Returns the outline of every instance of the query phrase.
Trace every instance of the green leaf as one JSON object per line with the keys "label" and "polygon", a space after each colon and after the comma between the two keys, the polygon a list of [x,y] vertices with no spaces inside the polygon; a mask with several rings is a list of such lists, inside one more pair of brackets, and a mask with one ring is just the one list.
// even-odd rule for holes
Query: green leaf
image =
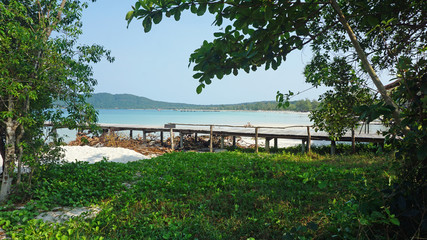
{"label": "green leaf", "polygon": [[193,75],[194,80],[195,79],[198,79],[202,77],[203,75],[203,73],[197,73]]}
{"label": "green leaf", "polygon": [[197,13],[197,8],[196,4],[193,3],[191,6],[190,10],[192,11],[190,12],[194,14]]}
{"label": "green leaf", "polygon": [[233,68],[233,75],[237,76],[238,74],[238,69],[237,68]]}
{"label": "green leaf", "polygon": [[178,21],[180,20],[181,13],[179,10],[175,12],[174,17],[175,20]]}
{"label": "green leaf", "polygon": [[225,34],[221,32],[215,32],[214,35],[215,37],[219,37],[218,38],[223,36]]}
{"label": "green leaf", "polygon": [[253,52],[246,57],[249,58],[253,58],[256,54],[257,56],[257,53],[259,52],[255,51]]}
{"label": "green leaf", "polygon": [[153,20],[154,24],[157,24],[161,22],[162,18],[162,12],[159,11],[157,12],[153,15]]}
{"label": "green leaf", "polygon": [[249,55],[253,48],[254,44],[255,43],[251,42],[248,48],[246,55]]}
{"label": "green leaf", "polygon": [[220,73],[217,73],[217,77],[218,79],[222,79],[224,75],[222,72],[218,72]]}
{"label": "green leaf", "polygon": [[215,13],[217,8],[216,4],[210,4],[208,8],[209,13],[214,14]]}
{"label": "green leaf", "polygon": [[144,32],[146,32],[146,33],[150,31],[152,26],[152,22],[151,20],[152,20],[150,16],[148,16],[143,20],[142,24],[144,28]]}
{"label": "green leaf", "polygon": [[197,94],[200,94],[205,86],[204,84],[200,84],[196,89]]}
{"label": "green leaf", "polygon": [[394,217],[390,219],[390,222],[395,225],[398,226],[400,226],[400,221],[396,218]]}
{"label": "green leaf", "polygon": [[218,14],[214,23],[216,26],[221,26],[223,22],[223,18],[222,15]]}
{"label": "green leaf", "polygon": [[274,59],[271,61],[271,65],[274,70],[278,70],[277,69],[279,65]]}
{"label": "green leaf", "polygon": [[200,5],[197,11],[197,15],[200,16],[204,15],[204,14],[206,11],[207,7],[207,3],[200,3]]}
{"label": "green leaf", "polygon": [[265,70],[268,70],[270,67],[271,61],[267,60],[265,64]]}
{"label": "green leaf", "polygon": [[126,15],[125,19],[128,21],[130,21],[133,17],[133,15],[134,11],[129,11]]}

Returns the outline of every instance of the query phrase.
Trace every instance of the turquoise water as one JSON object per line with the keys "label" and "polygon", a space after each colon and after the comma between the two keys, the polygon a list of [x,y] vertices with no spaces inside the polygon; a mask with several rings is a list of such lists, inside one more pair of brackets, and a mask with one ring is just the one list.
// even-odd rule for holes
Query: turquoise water
{"label": "turquoise water", "polygon": [[163,110],[139,110],[117,109],[99,109],[99,123],[137,124],[151,126],[162,126],[167,123],[180,123],[203,124],[214,124],[245,125],[249,123],[252,125],[272,125],[276,126],[281,125],[309,125],[310,123],[307,113],[285,112],[241,111],[230,111],[208,112],[197,111],[191,112],[185,111]]}

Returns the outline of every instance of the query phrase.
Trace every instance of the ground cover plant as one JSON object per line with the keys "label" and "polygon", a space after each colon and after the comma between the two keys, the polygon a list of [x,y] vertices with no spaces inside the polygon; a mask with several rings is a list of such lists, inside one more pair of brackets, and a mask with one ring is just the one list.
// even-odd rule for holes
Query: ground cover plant
{"label": "ground cover plant", "polygon": [[[360,154],[369,154],[369,153],[377,155],[390,154],[392,151],[391,146],[388,144],[382,145],[374,143],[356,143],[355,148],[355,153]],[[271,147],[268,151],[271,153],[284,153],[297,154],[302,152],[301,144],[282,148],[277,148]],[[336,145],[335,153],[341,155],[349,155],[353,153],[352,145],[347,143],[340,143]],[[331,151],[331,145],[311,145],[311,153],[323,155],[328,155]],[[252,148],[247,148],[241,147],[229,146],[226,150],[233,151],[237,151],[249,153],[254,153],[256,149]],[[266,152],[265,148],[259,147],[258,152]],[[304,151],[307,151],[307,147],[304,145]]]}
{"label": "ground cover plant", "polygon": [[[13,201],[22,203],[26,208],[14,209],[11,201],[0,210],[0,225],[12,239],[312,239],[328,239],[332,237],[347,239],[387,238],[384,230],[400,223],[384,206],[380,190],[392,183],[393,177],[387,156],[377,156],[370,154],[351,156],[330,156],[326,157],[288,154],[258,154],[237,152],[209,153],[180,152],[168,154],[152,159],[123,164],[104,161],[90,165],[86,163],[72,163],[52,166],[36,177],[32,187],[26,194],[20,194]],[[58,206],[97,206],[103,210],[94,218],[77,217],[63,223],[53,224],[33,219],[39,212]]]}

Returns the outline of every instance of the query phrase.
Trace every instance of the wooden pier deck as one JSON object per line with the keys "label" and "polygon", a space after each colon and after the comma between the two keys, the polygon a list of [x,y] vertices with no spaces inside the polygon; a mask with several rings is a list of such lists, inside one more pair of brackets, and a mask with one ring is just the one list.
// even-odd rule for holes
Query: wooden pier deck
{"label": "wooden pier deck", "polygon": [[[332,141],[326,132],[315,132],[311,126],[280,126],[276,127],[262,126],[249,126],[225,125],[203,124],[193,124],[171,123],[160,126],[149,126],[130,124],[111,124],[101,123],[97,125],[105,132],[129,131],[129,135],[132,139],[134,131],[142,131],[143,135],[143,140],[146,140],[146,133],[160,133],[161,142],[163,142],[165,132],[172,136],[178,134],[181,136],[195,134],[196,140],[198,134],[205,135],[209,135],[210,139],[214,137],[221,137],[221,147],[224,147],[224,137],[233,137],[233,145],[235,145],[236,137],[250,137],[254,138],[256,151],[258,151],[259,139],[264,137],[265,141],[265,147],[268,152],[270,145],[270,140],[274,140],[274,147],[277,147],[277,139],[292,139],[301,140],[307,151],[310,151],[312,141],[317,140]],[[339,141],[345,141],[352,142],[353,146],[357,142],[372,142],[382,144],[384,141],[384,136],[374,133],[362,133],[357,131],[353,131],[340,138]],[[171,137],[171,148],[174,149],[176,145]],[[178,144],[183,147],[183,136]],[[210,141],[210,151],[213,151],[212,141]]]}

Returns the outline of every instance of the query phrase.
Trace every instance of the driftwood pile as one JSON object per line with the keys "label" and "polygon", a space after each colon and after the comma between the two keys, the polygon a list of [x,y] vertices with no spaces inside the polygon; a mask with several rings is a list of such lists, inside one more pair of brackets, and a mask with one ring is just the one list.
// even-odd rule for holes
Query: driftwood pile
{"label": "driftwood pile", "polygon": [[[163,143],[155,136],[148,135],[146,140],[144,140],[139,136],[135,138],[130,138],[127,136],[119,135],[115,133],[109,134],[105,134],[101,136],[89,136],[84,133],[79,133],[74,141],[72,141],[67,145],[76,146],[85,146],[83,145],[99,147],[103,146],[106,147],[119,147],[131,149],[144,155],[161,155],[172,151],[170,147],[171,145],[171,141],[169,137]],[[183,148],[180,148],[180,136],[174,137],[174,144],[176,149],[187,151],[208,151],[210,144],[209,136],[198,136],[196,142],[195,135],[184,135],[183,144]],[[213,144],[213,148],[219,148],[221,144],[220,137],[214,137]],[[232,146],[232,137],[225,137],[224,140],[225,146]],[[237,141],[237,146],[242,147],[251,147],[247,145],[239,145],[240,137]]]}
{"label": "driftwood pile", "polygon": [[171,149],[161,145],[160,142],[155,142],[149,141],[151,142],[144,141],[140,138],[132,139],[114,134],[99,136],[101,137],[93,136],[88,136],[84,134],[78,134],[75,140],[70,142],[68,145],[75,146],[81,146],[88,145],[86,146],[105,147],[120,147],[130,149],[140,153],[144,155],[161,155],[171,151]]}

